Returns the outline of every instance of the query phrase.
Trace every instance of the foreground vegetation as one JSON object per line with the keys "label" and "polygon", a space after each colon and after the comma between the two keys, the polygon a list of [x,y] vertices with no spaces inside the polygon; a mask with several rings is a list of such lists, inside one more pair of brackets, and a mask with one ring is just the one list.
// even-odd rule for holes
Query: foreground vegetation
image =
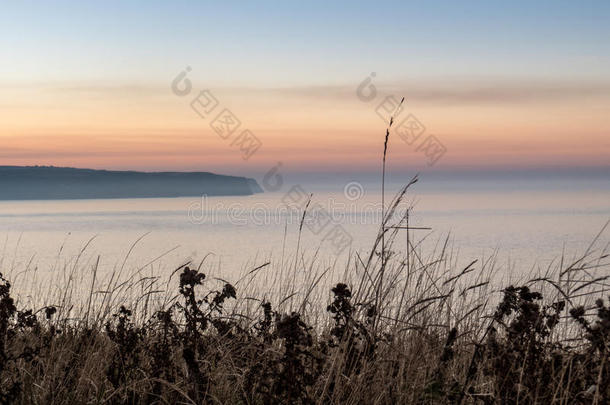
{"label": "foreground vegetation", "polygon": [[[149,298],[162,292],[151,282],[135,300],[109,303],[107,295],[146,282],[147,276],[128,284],[114,280],[102,294],[105,298],[92,309],[94,286],[78,318],[66,299],[35,310],[18,309],[8,279],[0,278],[0,403],[230,403],[253,404],[282,403],[392,404],[397,403],[607,403],[610,399],[610,307],[605,299],[608,276],[594,276],[595,269],[607,273],[607,254],[602,251],[593,261],[590,252],[561,269],[553,278],[549,273],[521,285],[495,290],[482,277],[484,266],[475,272],[475,261],[459,272],[450,272],[440,264],[448,262],[444,247],[437,259],[424,263],[411,242],[405,255],[392,253],[394,237],[387,239],[385,259],[373,249],[368,259],[352,264],[361,276],[333,286],[324,311],[313,311],[314,296],[326,272],[284,297],[271,300],[240,296],[240,291],[231,283],[207,277],[201,269],[182,266],[175,270],[177,295],[158,301],[153,312]],[[252,278],[263,266],[247,273]]]}

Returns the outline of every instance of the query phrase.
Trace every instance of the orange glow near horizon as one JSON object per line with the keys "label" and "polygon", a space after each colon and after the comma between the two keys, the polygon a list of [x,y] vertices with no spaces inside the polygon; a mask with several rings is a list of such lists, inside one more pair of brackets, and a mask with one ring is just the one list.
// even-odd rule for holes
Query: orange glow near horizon
{"label": "orange glow near horizon", "polygon": [[[198,170],[236,173],[267,168],[279,161],[296,170],[377,170],[385,126],[374,110],[384,96],[368,103],[362,102],[355,95],[355,87],[335,94],[330,91],[230,89],[211,90],[221,103],[209,119],[201,119],[188,104],[197,94],[196,89],[187,97],[177,97],[166,87],[22,86],[5,87],[1,96],[0,156],[2,165],[48,165],[116,169],[155,170]],[[411,100],[406,93],[405,113],[414,113],[426,127],[426,133],[435,135],[448,149],[438,168],[468,166],[481,167],[607,166],[610,154],[609,117],[610,95],[602,95],[534,100],[504,100],[493,94],[482,100],[457,100],[450,102],[415,97]],[[211,130],[209,123],[222,107],[229,107],[242,122],[240,129],[250,129],[262,142],[262,147],[248,161],[244,161],[238,150]],[[396,165],[426,166],[425,157],[395,135],[392,139],[391,152]]]}

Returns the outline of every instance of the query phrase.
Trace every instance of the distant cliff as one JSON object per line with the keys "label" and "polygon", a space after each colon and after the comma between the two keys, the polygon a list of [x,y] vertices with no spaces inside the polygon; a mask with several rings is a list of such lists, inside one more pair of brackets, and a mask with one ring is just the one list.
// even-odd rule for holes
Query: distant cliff
{"label": "distant cliff", "polygon": [[68,199],[134,198],[174,197],[207,195],[214,196],[249,195],[263,191],[255,180],[250,178],[220,175],[206,172],[157,172],[115,171],[55,167],[50,166],[0,166],[0,200]]}

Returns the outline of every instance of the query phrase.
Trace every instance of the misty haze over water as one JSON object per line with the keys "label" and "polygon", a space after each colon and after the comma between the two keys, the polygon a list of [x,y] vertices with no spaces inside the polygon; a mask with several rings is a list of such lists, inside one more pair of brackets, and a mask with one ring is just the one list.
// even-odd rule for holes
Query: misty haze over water
{"label": "misty haze over water", "polygon": [[[316,234],[307,226],[302,229],[302,245],[306,254],[317,254],[321,263],[341,264],[346,260],[349,250],[366,250],[375,237],[380,223],[380,191],[371,175],[371,182],[334,182],[309,175],[300,183],[287,183],[282,191],[248,196],[44,201],[0,201],[0,233],[4,263],[17,267],[38,266],[43,272],[59,261],[71,262],[92,237],[81,260],[88,263],[101,256],[100,269],[110,269],[124,259],[130,246],[141,237],[127,261],[135,267],[142,266],[161,255],[157,265],[167,272],[188,260],[198,261],[211,252],[210,261],[221,267],[224,274],[237,274],[245,268],[293,252],[297,239],[301,210],[285,210],[288,192],[296,187],[313,194],[312,206],[319,204],[332,216],[330,226],[341,225],[352,239],[351,246],[337,254],[325,239],[326,229]],[[480,173],[458,183],[449,175],[423,173],[421,180],[409,190],[404,208],[412,207],[410,225],[418,227],[429,227],[433,230],[414,231],[413,238],[423,238],[422,247],[434,248],[448,237],[463,263],[497,254],[506,276],[519,276],[508,272],[527,272],[535,265],[543,267],[564,252],[569,256],[581,252],[596,235],[610,217],[610,190],[608,178],[603,175],[575,178],[508,176],[499,179]],[[387,188],[386,205],[399,184],[393,181]],[[298,175],[288,179],[298,181]]]}

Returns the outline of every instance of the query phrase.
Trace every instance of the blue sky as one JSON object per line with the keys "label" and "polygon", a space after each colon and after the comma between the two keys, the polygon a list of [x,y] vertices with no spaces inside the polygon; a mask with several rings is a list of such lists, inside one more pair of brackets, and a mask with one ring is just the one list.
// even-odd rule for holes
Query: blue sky
{"label": "blue sky", "polygon": [[340,83],[352,75],[360,77],[364,71],[381,71],[387,78],[420,77],[534,77],[607,78],[610,67],[610,2],[604,2],[430,2],[200,2],[192,1],[160,2],[156,1],[108,2],[24,2],[5,3],[0,18],[2,61],[0,72],[3,80],[46,81],[108,80],[153,82],[165,79],[165,73],[188,63],[199,67],[208,80],[242,85],[269,86]]}

